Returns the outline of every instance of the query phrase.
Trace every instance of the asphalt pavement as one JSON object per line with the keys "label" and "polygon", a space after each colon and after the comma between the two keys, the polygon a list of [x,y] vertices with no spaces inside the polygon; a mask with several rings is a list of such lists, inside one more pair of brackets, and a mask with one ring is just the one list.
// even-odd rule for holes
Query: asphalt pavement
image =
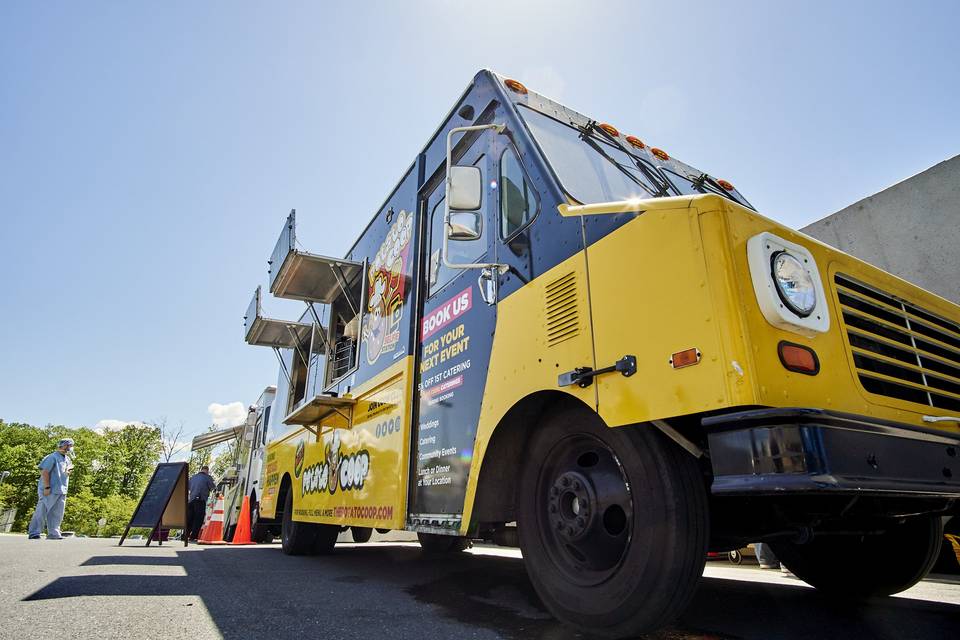
{"label": "asphalt pavement", "polygon": [[[115,539],[28,540],[23,536],[0,534],[0,638],[120,638],[249,639],[364,638],[412,639],[457,638],[561,640],[584,637],[555,622],[540,604],[526,576],[517,550],[481,547],[454,556],[426,557],[415,543],[339,544],[334,555],[323,557],[287,557],[277,545],[185,547],[180,542],[144,547],[142,541],[127,541],[119,548]],[[855,606],[830,602],[793,577],[749,566],[735,567],[723,561],[709,563],[690,610],[671,628],[646,637],[650,640],[805,640],[843,638],[935,639],[956,637],[960,615],[960,580],[927,580],[898,597],[879,599]]]}

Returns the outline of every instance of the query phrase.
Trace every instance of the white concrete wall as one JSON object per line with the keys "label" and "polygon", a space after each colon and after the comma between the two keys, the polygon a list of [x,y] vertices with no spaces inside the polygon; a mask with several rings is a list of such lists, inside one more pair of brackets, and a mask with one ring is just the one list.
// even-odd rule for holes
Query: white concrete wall
{"label": "white concrete wall", "polygon": [[812,224],[801,231],[950,300],[960,305],[960,154]]}

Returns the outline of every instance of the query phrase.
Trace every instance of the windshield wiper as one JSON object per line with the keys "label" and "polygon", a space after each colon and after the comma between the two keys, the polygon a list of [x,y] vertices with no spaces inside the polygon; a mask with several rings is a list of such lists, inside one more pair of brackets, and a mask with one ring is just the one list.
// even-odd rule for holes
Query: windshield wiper
{"label": "windshield wiper", "polygon": [[705,192],[709,191],[727,198],[733,201],[746,206],[751,209],[755,210],[746,199],[739,195],[735,197],[733,193],[724,188],[712,177],[705,173],[701,173],[697,178],[691,180],[691,184],[697,189]]}
{"label": "windshield wiper", "polygon": [[598,134],[605,140],[614,146],[627,156],[641,173],[656,187],[657,191],[651,192],[654,197],[670,196],[670,182],[660,175],[643,161],[635,156],[618,140],[598,125],[596,121],[590,120],[586,126],[581,128],[581,138],[625,172],[629,173],[618,163],[604,152],[593,140],[585,137]]}
{"label": "windshield wiper", "polygon": [[598,143],[592,139],[589,131],[581,128],[580,138],[600,155],[612,164],[626,177],[650,195],[656,196],[656,194],[649,186],[645,184],[632,172],[619,163],[616,159],[606,153]]}

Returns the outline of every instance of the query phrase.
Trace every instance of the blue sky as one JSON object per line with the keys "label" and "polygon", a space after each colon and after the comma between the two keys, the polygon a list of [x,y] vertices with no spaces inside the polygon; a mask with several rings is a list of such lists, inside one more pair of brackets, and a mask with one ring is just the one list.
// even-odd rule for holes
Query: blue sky
{"label": "blue sky", "polygon": [[[5,2],[0,5],[0,223],[0,417],[8,421],[92,426],[103,420],[182,420],[191,434],[253,401],[278,372],[272,352],[242,343],[242,316],[254,287],[266,281],[266,262],[288,209],[297,208],[300,242],[313,252],[342,256],[477,70],[490,67],[593,117],[612,123],[698,167],[731,181],[764,213],[798,228],[960,152],[958,2],[806,2],[602,2],[434,1],[400,3],[221,3]],[[267,299],[267,312],[281,316],[299,313],[300,305]]]}

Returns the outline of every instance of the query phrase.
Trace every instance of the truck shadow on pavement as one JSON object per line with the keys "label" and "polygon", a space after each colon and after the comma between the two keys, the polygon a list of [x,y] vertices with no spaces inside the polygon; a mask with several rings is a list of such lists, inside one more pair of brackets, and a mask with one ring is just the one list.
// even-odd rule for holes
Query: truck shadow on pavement
{"label": "truck shadow on pavement", "polygon": [[[287,557],[275,547],[176,549],[177,557],[152,555],[153,547],[133,555],[93,555],[80,566],[93,567],[123,566],[125,573],[61,577],[23,599],[28,601],[87,596],[199,596],[218,631],[226,640],[264,637],[301,640],[305,637],[362,638],[379,635],[395,638],[538,638],[556,640],[587,637],[562,626],[547,613],[532,588],[520,558],[470,555],[427,556],[416,546],[386,545],[340,545],[331,557]],[[899,598],[881,599],[855,606],[829,602],[808,587],[704,578],[687,613],[671,628],[645,637],[651,640],[734,639],[897,638],[941,638],[960,618],[960,606]],[[130,567],[180,567],[186,575],[129,575]],[[171,600],[170,608],[191,605]]]}

